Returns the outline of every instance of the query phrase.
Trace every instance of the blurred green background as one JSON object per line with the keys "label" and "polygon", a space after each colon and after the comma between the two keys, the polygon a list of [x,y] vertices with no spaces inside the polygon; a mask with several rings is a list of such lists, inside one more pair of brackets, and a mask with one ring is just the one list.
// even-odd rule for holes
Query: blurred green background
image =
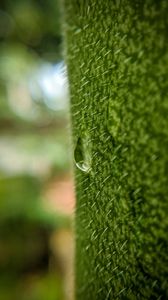
{"label": "blurred green background", "polygon": [[68,91],[66,69],[63,61],[62,48],[62,39],[60,22],[61,14],[58,1],[48,0],[1,0],[0,5],[0,217],[0,300],[54,300],[73,299],[73,278],[72,274],[73,240],[71,225],[74,204],[73,185],[70,172],[68,125]]}

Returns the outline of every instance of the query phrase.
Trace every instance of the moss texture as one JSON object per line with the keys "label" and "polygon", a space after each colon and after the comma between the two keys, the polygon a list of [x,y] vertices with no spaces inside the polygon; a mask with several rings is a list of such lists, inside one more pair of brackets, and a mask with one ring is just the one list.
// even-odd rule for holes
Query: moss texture
{"label": "moss texture", "polygon": [[65,28],[68,70],[70,86],[71,110],[74,151],[78,168],[75,169],[77,202],[76,217],[76,299],[80,300],[137,299],[168,299],[168,187],[168,79],[168,1],[142,0],[105,1],[101,0],[65,0]]}

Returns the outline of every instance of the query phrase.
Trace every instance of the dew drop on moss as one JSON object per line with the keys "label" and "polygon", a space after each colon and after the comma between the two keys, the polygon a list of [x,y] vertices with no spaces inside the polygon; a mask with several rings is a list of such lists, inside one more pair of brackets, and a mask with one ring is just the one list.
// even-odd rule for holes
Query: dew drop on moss
{"label": "dew drop on moss", "polygon": [[81,138],[78,138],[76,146],[74,152],[74,158],[76,167],[80,170],[86,173],[88,173],[90,171],[91,167],[91,163],[88,151],[87,142],[86,144],[86,139],[82,140]]}

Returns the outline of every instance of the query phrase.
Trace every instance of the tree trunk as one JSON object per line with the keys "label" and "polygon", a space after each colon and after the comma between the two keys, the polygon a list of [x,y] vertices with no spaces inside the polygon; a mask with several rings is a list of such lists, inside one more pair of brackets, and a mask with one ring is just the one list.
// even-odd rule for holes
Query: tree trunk
{"label": "tree trunk", "polygon": [[70,89],[72,125],[74,151],[77,205],[76,203],[76,236],[75,287],[77,300],[140,299],[168,299],[168,240],[167,236],[168,228],[168,153],[168,80],[168,1],[144,0],[106,0],[65,0],[65,37],[67,52],[67,60]]}

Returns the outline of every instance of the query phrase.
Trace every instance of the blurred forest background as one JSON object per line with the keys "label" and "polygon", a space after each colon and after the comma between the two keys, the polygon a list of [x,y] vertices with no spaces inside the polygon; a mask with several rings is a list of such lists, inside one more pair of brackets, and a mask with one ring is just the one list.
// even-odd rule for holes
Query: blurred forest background
{"label": "blurred forest background", "polygon": [[62,41],[59,6],[57,0],[1,0],[0,5],[0,217],[0,300],[54,300],[73,299],[72,292],[72,266],[73,248],[71,224],[73,217],[74,200],[72,179],[70,170],[68,126],[68,98],[66,68],[63,62],[62,47]]}

